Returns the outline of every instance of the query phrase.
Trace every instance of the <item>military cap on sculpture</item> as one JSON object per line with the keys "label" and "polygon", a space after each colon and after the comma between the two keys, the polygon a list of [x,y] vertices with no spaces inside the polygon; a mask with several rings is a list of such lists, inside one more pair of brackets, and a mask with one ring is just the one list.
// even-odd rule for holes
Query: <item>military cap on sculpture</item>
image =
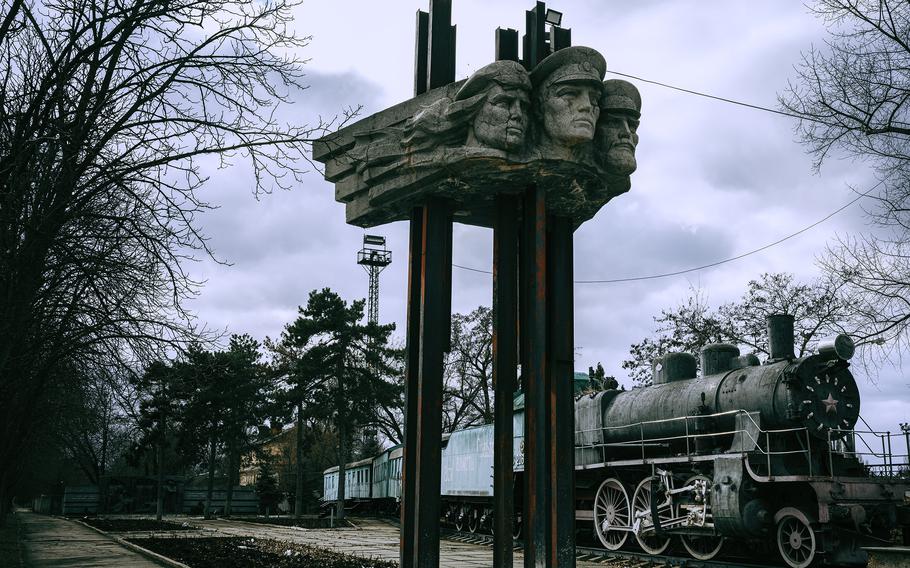
{"label": "military cap on sculpture", "polygon": [[[487,146],[508,151],[518,151],[524,146],[529,120],[528,113],[531,85],[527,71],[518,62],[504,60],[492,63],[481,68],[471,76],[457,93],[450,112],[457,113],[459,105],[466,105],[477,109],[467,138],[467,146]],[[477,99],[482,99],[482,104],[477,106]]]}
{"label": "military cap on sculpture", "polygon": [[542,157],[554,159],[576,159],[579,147],[592,142],[600,111],[599,104],[603,88],[603,80],[606,70],[606,63],[602,55],[594,49],[581,46],[574,46],[557,51],[546,58],[531,71],[531,80],[535,94],[535,108],[541,127],[539,149]]}
{"label": "military cap on sculpture", "polygon": [[637,88],[630,82],[619,79],[612,79],[604,82],[604,89],[600,104],[601,114],[597,129],[598,157],[607,170],[615,174],[630,175],[637,167],[635,151],[639,138],[637,132],[641,112],[641,97]]}

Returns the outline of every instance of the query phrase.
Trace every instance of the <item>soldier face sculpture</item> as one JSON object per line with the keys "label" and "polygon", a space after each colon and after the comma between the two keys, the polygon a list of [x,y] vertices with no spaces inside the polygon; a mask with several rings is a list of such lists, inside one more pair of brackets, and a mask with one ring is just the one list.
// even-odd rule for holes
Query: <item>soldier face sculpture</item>
{"label": "soldier face sculpture", "polygon": [[505,88],[501,85],[495,83],[487,92],[485,102],[476,115],[467,143],[469,145],[481,145],[508,151],[518,151],[524,146],[528,120],[528,111],[530,100],[527,90],[516,88]]}
{"label": "soldier face sculpture", "polygon": [[592,140],[600,111],[598,104],[600,97],[599,85],[588,82],[569,81],[551,84],[541,95],[540,99],[543,133],[543,144],[570,148]]}
{"label": "soldier face sculpture", "polygon": [[601,120],[598,126],[598,133],[599,143],[604,153],[604,162],[608,169],[617,174],[628,175],[634,172],[637,166],[635,155],[635,150],[639,140],[637,129],[639,125],[639,119],[624,113],[607,112]]}
{"label": "soldier face sculpture", "polygon": [[604,82],[603,98],[600,102],[602,117],[597,128],[597,148],[602,165],[613,174],[630,175],[636,168],[635,150],[639,139],[637,132],[641,108],[641,97],[636,87],[627,81],[619,79],[612,79]]}
{"label": "soldier face sculpture", "polygon": [[600,101],[603,89],[602,83],[606,68],[606,63],[602,56],[593,49],[580,46],[574,46],[559,50],[548,56],[531,71],[531,81],[535,91],[535,114],[538,120],[540,136],[539,150],[541,157],[548,159],[577,161],[585,155],[594,137],[600,111]]}

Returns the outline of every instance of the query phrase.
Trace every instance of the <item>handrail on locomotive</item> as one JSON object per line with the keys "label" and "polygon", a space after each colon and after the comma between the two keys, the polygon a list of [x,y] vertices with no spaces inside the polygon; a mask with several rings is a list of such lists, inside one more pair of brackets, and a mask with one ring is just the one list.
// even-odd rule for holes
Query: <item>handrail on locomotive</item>
{"label": "handrail on locomotive", "polygon": [[[741,435],[739,449],[731,448],[726,454],[738,454],[757,453],[767,457],[797,454],[805,455],[810,478],[837,478],[830,460],[835,455],[860,459],[871,474],[884,478],[910,475],[910,448],[904,436],[895,432],[873,430],[864,419],[859,417],[868,430],[830,428],[827,433],[827,443],[823,446],[829,457],[829,467],[826,473],[812,471],[812,445],[809,429],[805,427],[762,429],[751,412],[740,409],[705,415],[676,417],[638,422],[621,426],[602,426],[598,428],[577,430],[576,435],[596,432],[600,430],[625,430],[636,427],[643,434],[646,426],[675,422],[685,422],[685,433],[677,436],[660,436],[646,437],[642,434],[637,440],[585,444],[577,441],[575,447],[599,450],[603,455],[602,465],[609,466],[615,462],[607,457],[610,448],[638,447],[644,462],[659,463],[669,461],[699,461],[698,456],[692,450],[694,440]],[[714,419],[735,416],[751,423],[755,430],[747,428],[699,433],[690,431],[689,422],[696,420]],[[647,448],[664,447],[671,441],[686,441],[685,455],[657,458],[647,456]],[[791,433],[805,445],[801,450],[772,450],[771,445],[772,435],[777,435]],[[896,437],[905,439],[905,454],[894,454],[892,441]],[[867,437],[876,438],[882,449],[877,451],[869,444]],[[747,438],[752,447],[746,449],[744,443]],[[866,462],[863,458],[873,458],[877,463]],[[867,451],[860,451],[859,444],[865,447]]]}

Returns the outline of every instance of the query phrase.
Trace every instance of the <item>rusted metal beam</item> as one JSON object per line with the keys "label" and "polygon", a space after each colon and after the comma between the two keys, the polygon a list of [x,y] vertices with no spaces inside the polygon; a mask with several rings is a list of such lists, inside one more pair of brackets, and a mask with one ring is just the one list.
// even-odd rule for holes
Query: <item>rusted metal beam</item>
{"label": "rusted metal beam", "polygon": [[414,91],[415,97],[427,91],[428,71],[429,16],[428,12],[418,10],[416,16],[416,32]]}
{"label": "rusted metal beam", "polygon": [[497,28],[495,32],[495,61],[503,60],[520,61],[519,55],[518,36],[518,31],[510,28]]}
{"label": "rusted metal beam", "polygon": [[416,538],[416,517],[414,512],[416,499],[415,482],[417,471],[416,450],[418,423],[418,382],[420,339],[420,312],[422,293],[423,220],[424,214],[422,207],[417,207],[412,210],[410,226],[408,292],[407,327],[407,355],[405,381],[404,447],[402,476],[400,548],[400,564],[402,568],[414,568],[414,542]]}
{"label": "rusted metal beam", "polygon": [[554,52],[571,46],[571,29],[563,28],[557,26],[553,26],[550,31],[550,44]]}
{"label": "rusted metal beam", "polygon": [[526,32],[523,38],[523,54],[522,63],[526,69],[531,70],[550,53],[545,32],[545,22],[546,10],[545,3],[537,1],[533,10],[526,11]]}
{"label": "rusted metal beam", "polygon": [[500,195],[497,199],[493,244],[493,374],[495,397],[494,420],[494,568],[512,568],[513,562],[512,531],[514,519],[513,458],[513,397],[517,380],[518,254],[518,215],[522,197],[513,195]]}
{"label": "rusted metal beam", "polygon": [[443,373],[443,358],[450,330],[445,325],[450,316],[445,313],[451,297],[451,255],[452,207],[447,200],[432,198],[423,207],[423,246],[421,264],[421,297],[416,456],[415,496],[413,514],[415,521],[414,568],[438,568],[441,471],[441,416]]}
{"label": "rusted metal beam", "polygon": [[548,373],[547,388],[549,430],[550,504],[549,567],[575,567],[575,549],[574,442],[574,360],[573,243],[573,223],[568,217],[552,217],[548,220],[547,261],[547,275]]}
{"label": "rusted metal beam", "polygon": [[455,81],[455,29],[451,24],[451,16],[452,0],[430,0],[428,37],[429,41],[427,83],[429,89],[440,87]]}
{"label": "rusted metal beam", "polygon": [[547,224],[545,191],[533,184],[524,195],[522,227],[524,274],[521,281],[522,307],[521,331],[525,344],[522,362],[523,385],[525,394],[525,451],[523,527],[525,531],[525,567],[547,567],[550,495],[549,475],[547,399],[547,289],[546,283],[547,255]]}

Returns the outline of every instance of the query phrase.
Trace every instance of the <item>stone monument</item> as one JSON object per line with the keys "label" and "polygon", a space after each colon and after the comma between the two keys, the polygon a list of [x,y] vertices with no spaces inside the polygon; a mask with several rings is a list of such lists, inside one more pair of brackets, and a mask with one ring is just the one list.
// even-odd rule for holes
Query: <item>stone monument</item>
{"label": "stone monument", "polygon": [[497,60],[461,81],[454,81],[454,28],[451,24],[451,0],[430,0],[430,13],[418,12],[415,97],[361,120],[315,142],[312,157],[325,164],[325,178],[335,184],[335,199],[345,205],[347,223],[365,228],[400,220],[410,220],[410,247],[404,459],[402,496],[401,567],[437,568],[439,561],[441,399],[443,354],[448,350],[451,312],[452,222],[460,222],[494,229],[494,385],[496,396],[494,427],[494,567],[512,567],[512,531],[514,522],[512,402],[520,362],[525,403],[522,505],[526,567],[568,568],[575,563],[572,232],[612,199],[630,189],[630,176],[635,170],[642,97],[632,83],[604,78],[608,64],[596,49],[570,45],[571,33],[539,2],[526,15],[523,59],[518,60],[518,32],[507,29],[496,29]]}
{"label": "stone monument", "polygon": [[545,190],[548,212],[571,218],[576,227],[593,216],[606,202],[630,189],[629,175],[636,169],[634,156],[641,99],[632,83],[617,80],[603,81],[607,65],[602,55],[589,47],[571,46],[551,54],[529,73],[517,61],[496,61],[476,71],[470,78],[433,90],[357,122],[318,142],[314,150],[315,159],[325,162],[326,179],[336,184],[336,199],[345,204],[347,223],[366,228],[408,218],[414,206],[433,196],[451,200],[456,221],[491,228],[497,194],[518,193],[533,183]]}

